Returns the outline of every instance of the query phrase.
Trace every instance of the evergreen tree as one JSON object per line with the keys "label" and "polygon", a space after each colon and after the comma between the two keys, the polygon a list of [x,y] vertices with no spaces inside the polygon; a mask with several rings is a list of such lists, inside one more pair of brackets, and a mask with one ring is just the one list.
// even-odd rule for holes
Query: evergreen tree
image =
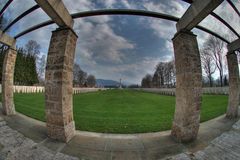
{"label": "evergreen tree", "polygon": [[32,55],[28,54],[24,48],[19,48],[17,51],[17,55],[15,67],[14,77],[14,81],[16,85],[33,85],[37,83],[38,83],[38,76],[36,66],[36,58]]}
{"label": "evergreen tree", "polygon": [[0,84],[2,81],[2,70],[4,59],[5,53],[7,48],[8,47],[4,45],[0,45]]}
{"label": "evergreen tree", "polygon": [[6,24],[6,18],[4,17],[4,13],[0,18],[0,29],[3,30]]}
{"label": "evergreen tree", "polygon": [[228,86],[228,79],[226,75],[224,77],[224,86]]}

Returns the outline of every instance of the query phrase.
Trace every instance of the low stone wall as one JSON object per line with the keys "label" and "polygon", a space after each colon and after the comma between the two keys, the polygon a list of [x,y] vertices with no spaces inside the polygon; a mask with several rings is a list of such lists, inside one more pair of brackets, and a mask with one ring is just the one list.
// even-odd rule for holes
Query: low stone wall
{"label": "low stone wall", "polygon": [[[45,87],[43,86],[14,86],[14,93],[41,93],[45,92]],[[73,88],[73,94],[85,93],[90,92],[95,92],[101,90],[105,90],[108,88]],[[0,93],[2,93],[2,87],[0,83]]]}
{"label": "low stone wall", "polygon": [[[175,88],[134,88],[134,90],[140,90],[153,93],[157,93],[162,95],[166,95],[175,96]],[[205,87],[207,88],[203,88],[202,92],[204,93],[202,94],[217,94],[228,95],[229,91],[229,88],[227,87]]]}

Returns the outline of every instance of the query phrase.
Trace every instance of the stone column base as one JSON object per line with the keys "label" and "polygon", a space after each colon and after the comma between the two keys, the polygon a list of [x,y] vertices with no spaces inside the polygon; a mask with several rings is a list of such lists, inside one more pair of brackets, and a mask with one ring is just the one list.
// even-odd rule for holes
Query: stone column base
{"label": "stone column base", "polygon": [[198,134],[199,126],[200,125],[196,125],[196,126],[189,124],[191,125],[185,126],[180,126],[176,123],[173,122],[172,131],[171,129],[171,134],[175,141],[180,142],[190,142],[196,139]]}
{"label": "stone column base", "polygon": [[49,137],[53,139],[60,140],[66,142],[68,142],[75,134],[75,125],[74,121],[73,121],[68,124],[64,126],[60,126],[52,124],[47,124],[47,132]]}

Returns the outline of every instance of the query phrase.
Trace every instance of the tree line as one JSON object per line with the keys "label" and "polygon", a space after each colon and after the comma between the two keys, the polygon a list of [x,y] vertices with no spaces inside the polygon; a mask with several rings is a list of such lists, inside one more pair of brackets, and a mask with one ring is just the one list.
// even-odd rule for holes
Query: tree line
{"label": "tree line", "polygon": [[[17,54],[14,73],[14,84],[17,85],[25,85],[29,86],[36,85],[44,85],[46,60],[46,56],[45,55],[39,56],[40,52],[40,45],[35,41],[31,40],[24,46],[26,47],[17,48]],[[74,64],[73,75],[73,82],[74,86],[83,87],[95,87],[96,83],[96,80],[94,75],[89,75],[81,69],[79,65],[78,64]],[[0,45],[0,84],[2,81],[2,70],[4,58],[6,52],[8,48],[8,47],[4,45]]]}
{"label": "tree line", "polygon": [[[24,47],[17,48],[17,56],[15,66],[14,77],[14,81],[15,85],[33,85],[37,84],[44,85],[45,74],[46,60],[46,56],[44,55],[40,55],[40,51],[41,47],[36,41],[30,39]],[[79,65],[78,64],[74,64],[73,78],[73,83],[75,86],[84,87],[95,87],[96,83],[96,81],[95,76],[91,75],[92,74],[89,75],[81,69]],[[7,46],[0,44],[0,84],[2,81],[2,68],[5,54],[8,48]],[[7,18],[4,15],[0,17],[0,28],[1,30],[5,28],[7,23],[8,23],[9,19]]]}
{"label": "tree line", "polygon": [[[203,80],[203,86],[208,87],[219,86],[223,87],[228,85],[228,81],[226,59],[225,52],[224,48],[227,47],[225,43],[219,39],[213,36],[209,36],[203,44],[202,48],[200,50],[200,55],[202,68]],[[168,62],[159,62],[156,67],[153,75],[149,74],[147,74],[142,78],[141,85],[144,88],[158,88],[171,87],[175,87],[176,81],[176,72],[175,67],[174,60],[172,60]],[[215,80],[213,75],[217,75],[216,71],[218,71],[218,78]]]}
{"label": "tree line", "polygon": [[176,79],[175,64],[174,60],[170,60],[172,61],[164,62],[159,62],[156,67],[153,75],[149,74],[146,74],[143,78],[141,82],[141,86],[144,88],[158,88],[171,87],[175,87]]}
{"label": "tree line", "polygon": [[[224,49],[226,46],[226,44],[221,40],[213,36],[210,36],[204,43],[202,48],[200,49],[200,53],[202,65],[203,75],[207,78],[204,78],[204,85],[207,86],[213,87],[214,86],[223,86],[228,85],[228,77],[226,73],[225,72],[227,71],[226,58],[226,54],[224,50]],[[219,75],[218,79],[214,80],[213,77],[213,76],[217,70]]]}
{"label": "tree line", "polygon": [[[17,56],[15,65],[14,78],[14,84],[17,85],[29,85],[27,86],[36,85],[44,85],[46,60],[46,55],[42,55],[39,59],[40,49],[40,45],[35,41],[31,40],[24,46],[26,47],[17,48]],[[77,87],[95,87],[96,85],[96,79],[94,75],[89,74],[89,75],[84,71],[82,70],[78,64],[74,64],[73,71],[73,85]],[[4,58],[6,52],[8,48],[4,45],[0,45],[0,82],[2,82],[2,70]]]}
{"label": "tree line", "polygon": [[79,64],[75,63],[73,69],[73,83],[74,87],[95,87],[96,85],[96,79],[94,75],[90,74],[89,75],[84,71],[81,69]]}
{"label": "tree line", "polygon": [[[40,54],[39,48],[40,50],[40,45],[36,43],[37,42],[31,40],[24,46],[26,47],[17,48],[17,54],[14,72],[14,84],[17,85],[32,85],[37,84],[39,83],[39,79],[37,69],[36,63],[37,63],[39,52]],[[2,45],[0,51],[0,80],[2,83],[2,70],[4,58],[8,47]]]}

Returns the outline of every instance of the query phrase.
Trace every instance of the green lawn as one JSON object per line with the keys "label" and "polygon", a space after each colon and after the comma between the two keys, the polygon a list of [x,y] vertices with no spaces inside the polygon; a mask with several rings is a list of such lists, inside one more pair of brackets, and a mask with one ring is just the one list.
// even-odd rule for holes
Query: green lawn
{"label": "green lawn", "polygon": [[[171,128],[171,126],[174,114],[175,102],[175,97],[170,96],[166,96],[138,91],[126,90],[108,90],[106,91],[100,91],[91,93],[87,93],[75,95],[73,100],[74,110],[74,118],[77,129],[87,131],[117,133],[132,133],[151,132],[167,130]],[[44,104],[44,94],[15,94],[14,100],[17,111],[26,115],[42,121],[45,121]],[[221,95],[204,95],[201,112],[201,122],[205,121],[221,115],[225,113],[227,105],[227,96]]]}

